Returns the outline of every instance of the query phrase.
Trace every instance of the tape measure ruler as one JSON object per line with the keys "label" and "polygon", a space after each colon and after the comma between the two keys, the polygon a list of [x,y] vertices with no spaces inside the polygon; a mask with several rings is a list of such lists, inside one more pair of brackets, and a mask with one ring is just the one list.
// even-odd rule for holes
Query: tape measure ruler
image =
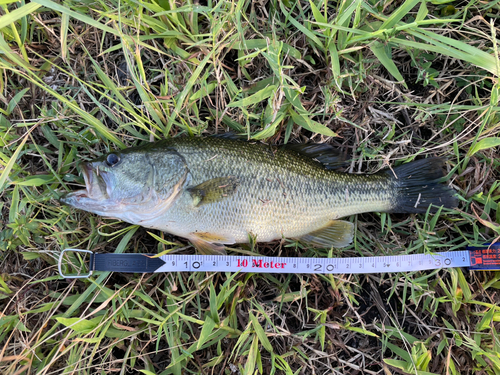
{"label": "tape measure ruler", "polygon": [[[58,265],[60,275],[65,278],[85,278],[97,271],[109,271],[130,273],[189,272],[201,271],[206,272],[286,273],[321,274],[338,274],[355,273],[362,274],[375,273],[406,272],[438,269],[443,268],[465,267],[475,270],[500,270],[500,244],[480,247],[468,247],[463,251],[440,252],[429,254],[423,254],[365,257],[337,258],[265,257],[223,255],[225,256],[207,255],[164,255],[155,258],[153,254],[146,254],[128,253],[124,254],[108,253],[104,254],[94,253],[90,250],[72,249],[66,249],[61,252]],[[82,274],[65,274],[62,269],[64,255],[71,252],[88,254],[88,271]]]}

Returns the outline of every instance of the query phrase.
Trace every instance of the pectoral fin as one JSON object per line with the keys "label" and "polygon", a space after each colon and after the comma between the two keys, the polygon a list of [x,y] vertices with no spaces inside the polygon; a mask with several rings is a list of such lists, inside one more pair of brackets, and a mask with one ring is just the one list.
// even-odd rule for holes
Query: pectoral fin
{"label": "pectoral fin", "polygon": [[196,186],[187,189],[192,197],[194,206],[199,206],[205,204],[219,201],[233,194],[236,190],[239,184],[237,177],[221,177],[219,178],[215,178],[204,182]]}
{"label": "pectoral fin", "polygon": [[215,235],[210,233],[204,232],[196,232],[191,234],[189,239],[195,247],[201,254],[206,255],[226,255],[225,247],[222,243],[232,242],[223,236]]}
{"label": "pectoral fin", "polygon": [[190,239],[194,247],[203,255],[226,255],[225,246],[221,244],[216,243],[212,243],[195,238],[193,239],[194,238]]}
{"label": "pectoral fin", "polygon": [[299,240],[315,247],[324,248],[334,247],[337,248],[345,247],[351,243],[353,239],[354,225],[350,222],[338,220],[332,220],[327,226],[313,232],[307,234],[299,238]]}

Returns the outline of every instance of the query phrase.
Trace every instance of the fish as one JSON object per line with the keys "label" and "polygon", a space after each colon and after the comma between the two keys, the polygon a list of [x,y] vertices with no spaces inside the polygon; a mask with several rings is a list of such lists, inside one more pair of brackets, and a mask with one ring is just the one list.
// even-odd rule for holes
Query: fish
{"label": "fish", "polygon": [[354,227],[352,222],[340,218],[366,212],[415,213],[435,212],[439,207],[452,208],[458,204],[454,190],[442,183],[444,161],[436,157],[417,160],[373,174],[352,174],[338,171],[343,162],[340,153],[328,144],[269,145],[258,142],[245,141],[231,136],[189,137],[172,138],[108,153],[92,161],[80,164],[86,187],[63,196],[61,202],[72,207],[106,217],[114,218],[188,239],[201,254],[224,254],[228,245],[288,239],[295,239],[309,246],[324,248],[343,248],[353,241]]}

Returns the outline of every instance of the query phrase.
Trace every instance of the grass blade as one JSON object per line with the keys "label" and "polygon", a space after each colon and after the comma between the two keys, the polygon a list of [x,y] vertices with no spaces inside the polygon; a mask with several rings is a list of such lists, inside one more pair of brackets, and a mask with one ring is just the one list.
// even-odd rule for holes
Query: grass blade
{"label": "grass blade", "polygon": [[268,352],[273,352],[273,348],[268,338],[258,320],[252,312],[249,312],[249,316],[256,334],[260,342]]}
{"label": "grass blade", "polygon": [[406,0],[395,12],[390,15],[380,28],[381,29],[386,30],[391,28],[395,26],[403,17],[407,16],[411,9],[412,9],[422,0]]}
{"label": "grass blade", "polygon": [[[183,106],[185,101],[189,96],[191,90],[197,79],[205,68],[215,51],[213,50],[208,54],[207,54],[197,67],[187,82],[183,90],[176,98],[177,103],[174,110],[169,118],[165,131],[165,135],[167,136],[174,121],[174,120],[179,114]],[[186,129],[190,132],[192,131],[189,128]]]}
{"label": "grass blade", "polygon": [[238,101],[228,104],[228,107],[246,107],[255,104],[259,103],[264,100],[270,97],[276,92],[277,86],[273,85],[270,85],[265,88],[261,90],[256,93]]}
{"label": "grass blade", "polygon": [[255,335],[251,344],[246,363],[245,364],[243,375],[253,375],[255,371],[256,361],[257,363],[258,349],[258,337]]}
{"label": "grass blade", "polygon": [[37,4],[32,2],[21,7],[16,9],[13,11],[0,17],[0,29],[4,28],[24,17],[30,14],[35,12],[37,9],[41,7],[41,4]]}
{"label": "grass blade", "polygon": [[389,72],[398,82],[402,82],[405,87],[407,87],[403,77],[392,59],[390,55],[390,47],[383,44],[379,42],[375,42],[370,45],[372,51],[378,59]]}
{"label": "grass blade", "polygon": [[469,157],[480,151],[483,150],[495,147],[500,146],[500,138],[498,137],[490,137],[481,140],[475,144],[471,147],[468,153]]}
{"label": "grass blade", "polygon": [[119,31],[114,29],[99,22],[83,14],[74,11],[60,4],[54,2],[50,0],[35,0],[29,5],[37,5],[37,7],[43,6],[49,9],[65,14],[82,22],[86,24],[90,25],[107,33],[118,36],[123,36],[124,38],[128,38],[122,35]]}
{"label": "grass blade", "polygon": [[0,191],[4,191],[4,186],[11,171],[13,167],[16,163],[16,161],[24,146],[30,134],[26,134],[23,139],[12,156],[11,157],[9,161],[5,166],[5,167],[0,176]]}

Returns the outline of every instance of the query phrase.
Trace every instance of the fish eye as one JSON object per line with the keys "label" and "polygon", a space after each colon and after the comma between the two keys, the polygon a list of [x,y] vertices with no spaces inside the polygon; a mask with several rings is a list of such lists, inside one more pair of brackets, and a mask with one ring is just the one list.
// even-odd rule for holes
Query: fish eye
{"label": "fish eye", "polygon": [[111,167],[117,164],[120,160],[119,156],[118,156],[115,154],[112,153],[107,155],[106,160],[107,165]]}

